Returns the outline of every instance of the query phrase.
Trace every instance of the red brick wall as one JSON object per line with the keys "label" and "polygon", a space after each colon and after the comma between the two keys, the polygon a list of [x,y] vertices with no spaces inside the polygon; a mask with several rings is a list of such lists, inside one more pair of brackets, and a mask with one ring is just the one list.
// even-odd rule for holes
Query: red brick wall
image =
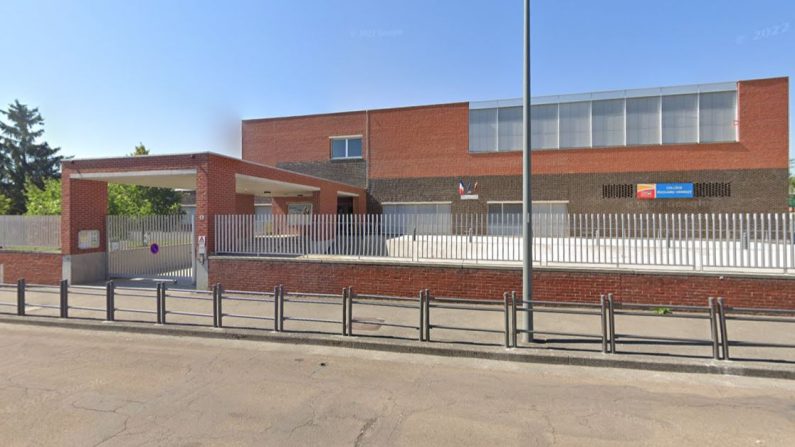
{"label": "red brick wall", "polygon": [[43,284],[54,285],[59,283],[62,277],[62,256],[57,253],[43,253],[0,251],[0,263],[3,267],[3,281],[6,283],[14,283],[19,279],[24,278],[29,284]]}
{"label": "red brick wall", "polygon": [[[365,112],[244,121],[243,126],[243,158],[267,163],[329,160],[328,137],[348,133],[364,133],[370,179],[454,176],[521,175],[521,152],[472,154],[468,150],[468,103],[452,104],[377,110]],[[788,123],[788,77],[738,82],[738,93],[740,142],[733,143],[696,144],[550,150],[533,152],[533,174],[633,172],[787,168],[789,132]]]}
{"label": "red brick wall", "polygon": [[[268,119],[247,120],[242,122],[242,159],[270,165],[293,160],[306,161],[330,160],[330,136],[366,135],[366,112],[352,112],[322,115]],[[366,159],[366,138],[363,138],[363,154]]]}
{"label": "red brick wall", "polygon": [[[64,169],[62,173],[62,203],[61,226],[62,254],[79,254],[105,251],[106,241],[106,219],[108,203],[107,183],[103,182],[86,180],[70,179],[71,169]],[[78,248],[78,235],[81,230],[100,230],[99,248],[83,250]]]}
{"label": "red brick wall", "polygon": [[[501,299],[503,292],[514,290],[521,294],[521,269],[440,267],[307,261],[293,260],[234,259],[215,257],[210,260],[210,284],[220,282],[228,289],[268,291],[280,283],[291,290],[324,293],[339,293],[343,287],[352,286],[360,293],[386,294],[412,296],[417,294],[420,288],[428,288],[437,296],[453,296],[484,299]],[[539,300],[583,302],[597,302],[601,293],[613,293],[618,301],[670,305],[704,305],[710,296],[722,296],[732,306],[782,308],[795,309],[795,278],[771,278],[706,274],[649,273],[548,270],[535,270],[533,283],[534,297]]]}
{"label": "red brick wall", "polygon": [[253,195],[243,194],[235,194],[235,209],[237,214],[254,214],[255,210],[254,208],[255,198]]}

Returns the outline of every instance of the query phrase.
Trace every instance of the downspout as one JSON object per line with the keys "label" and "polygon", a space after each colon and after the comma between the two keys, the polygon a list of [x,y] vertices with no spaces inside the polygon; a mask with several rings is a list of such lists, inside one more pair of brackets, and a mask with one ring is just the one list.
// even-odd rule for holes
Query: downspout
{"label": "downspout", "polygon": [[370,125],[369,116],[369,110],[365,110],[365,135],[366,143],[365,156],[366,154],[365,161],[366,170],[365,177],[365,190],[369,190],[370,165],[370,140],[369,129]]}

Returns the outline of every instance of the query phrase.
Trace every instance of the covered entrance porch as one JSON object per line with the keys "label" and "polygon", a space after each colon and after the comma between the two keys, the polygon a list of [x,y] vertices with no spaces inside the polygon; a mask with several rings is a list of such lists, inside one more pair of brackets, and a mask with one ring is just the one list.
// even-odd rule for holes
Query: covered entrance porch
{"label": "covered entrance porch", "polygon": [[[334,213],[338,211],[338,197],[350,198],[351,213],[366,212],[366,193],[360,188],[212,153],[197,153],[180,155],[142,156],[99,159],[71,160],[62,163],[62,232],[64,263],[64,277],[74,283],[91,283],[111,278],[144,278],[173,279],[193,283],[199,288],[206,288],[209,264],[208,255],[215,252],[215,219],[217,215],[254,214],[255,197],[270,197],[273,215],[288,214],[299,208],[305,213]],[[140,217],[122,216],[108,216],[108,183],[168,188],[196,192],[196,216],[189,215]]]}

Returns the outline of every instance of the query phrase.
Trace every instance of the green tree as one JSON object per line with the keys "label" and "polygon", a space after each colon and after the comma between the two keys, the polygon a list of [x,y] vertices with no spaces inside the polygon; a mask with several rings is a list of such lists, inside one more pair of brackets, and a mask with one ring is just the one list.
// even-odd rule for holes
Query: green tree
{"label": "green tree", "polygon": [[9,198],[4,195],[0,193],[0,215],[3,215],[8,214],[9,211],[11,206],[11,202]]}
{"label": "green tree", "polygon": [[57,179],[48,179],[44,181],[44,187],[40,188],[31,181],[27,182],[25,189],[26,204],[27,208],[26,215],[57,215],[61,213],[61,182]]}
{"label": "green tree", "polygon": [[26,183],[30,181],[39,188],[44,188],[45,180],[59,177],[59,166],[63,157],[57,154],[61,149],[51,147],[45,142],[39,142],[44,133],[43,127],[44,121],[37,108],[31,108],[16,100],[5,110],[0,110],[0,114],[4,115],[7,121],[0,120],[0,192],[11,201],[10,212],[16,214],[24,213],[26,209],[25,198],[25,191]]}
{"label": "green tree", "polygon": [[[181,195],[173,189],[149,187],[133,185],[108,184],[109,215],[148,215],[177,214],[181,212],[180,203]],[[149,155],[149,150],[142,144],[138,144],[131,156],[144,156]]]}

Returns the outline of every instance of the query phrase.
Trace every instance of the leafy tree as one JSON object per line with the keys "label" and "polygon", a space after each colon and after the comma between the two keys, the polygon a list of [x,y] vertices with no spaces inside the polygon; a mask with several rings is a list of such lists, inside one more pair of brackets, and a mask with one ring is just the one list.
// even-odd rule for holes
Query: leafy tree
{"label": "leafy tree", "polygon": [[4,215],[8,213],[10,209],[11,205],[11,202],[9,198],[2,194],[0,194],[0,215]]}
{"label": "leafy tree", "polygon": [[30,181],[39,188],[44,188],[45,180],[51,178],[58,178],[60,162],[64,158],[58,154],[60,148],[51,148],[47,142],[38,142],[44,133],[43,126],[44,121],[37,108],[30,108],[16,100],[5,111],[0,109],[0,114],[4,115],[7,121],[0,121],[0,193],[4,194],[11,201],[10,212],[20,214],[26,211],[25,196],[26,183]]}
{"label": "leafy tree", "polygon": [[44,187],[40,188],[31,181],[28,181],[25,188],[25,193],[27,209],[26,215],[58,215],[61,211],[61,181],[57,179],[48,179],[44,181]]}
{"label": "leafy tree", "polygon": [[791,159],[790,162],[790,173],[789,182],[790,192],[795,195],[795,159]]}
{"label": "leafy tree", "polygon": [[[149,187],[133,185],[108,184],[109,215],[148,215],[177,214],[181,212],[180,203],[181,195],[173,189]],[[142,144],[138,144],[131,156],[142,156],[149,155],[149,150]]]}

